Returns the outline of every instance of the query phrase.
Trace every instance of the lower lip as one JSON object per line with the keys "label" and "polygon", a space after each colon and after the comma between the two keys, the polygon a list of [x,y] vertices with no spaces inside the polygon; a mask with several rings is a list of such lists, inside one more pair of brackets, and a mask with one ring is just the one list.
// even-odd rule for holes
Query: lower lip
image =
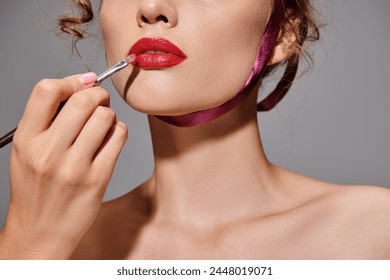
{"label": "lower lip", "polygon": [[183,62],[186,58],[180,57],[176,55],[172,54],[164,53],[156,53],[152,54],[148,53],[138,54],[134,63],[135,64],[136,64],[141,68],[167,68],[175,66]]}

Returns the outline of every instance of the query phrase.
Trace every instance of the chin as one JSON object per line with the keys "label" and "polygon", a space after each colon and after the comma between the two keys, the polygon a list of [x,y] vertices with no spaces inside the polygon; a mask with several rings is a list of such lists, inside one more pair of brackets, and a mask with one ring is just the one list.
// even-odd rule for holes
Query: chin
{"label": "chin", "polygon": [[[149,115],[170,116],[179,116],[216,107],[224,103],[235,95],[233,91],[224,87],[216,87],[212,88],[208,87],[204,88],[195,88],[196,85],[192,86],[184,85],[169,86],[169,81],[166,83],[146,83],[143,81],[135,80],[126,93],[124,88],[121,84],[119,92],[127,104],[135,110]],[[208,95],[199,95],[199,92],[209,92],[217,92],[220,94]],[[192,87],[192,91],[188,89]]]}
{"label": "chin", "polygon": [[136,111],[150,115],[171,116],[178,116],[205,109],[205,107],[194,102],[188,99],[182,100],[183,96],[175,93],[171,91],[149,91],[145,90],[141,92],[133,90],[129,90],[126,95],[121,95],[126,97],[126,103]]}

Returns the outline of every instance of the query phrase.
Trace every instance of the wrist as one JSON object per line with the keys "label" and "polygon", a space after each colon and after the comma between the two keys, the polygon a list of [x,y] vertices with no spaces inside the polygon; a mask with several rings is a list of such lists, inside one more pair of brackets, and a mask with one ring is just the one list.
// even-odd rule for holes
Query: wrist
{"label": "wrist", "polygon": [[0,232],[0,259],[27,260],[32,260],[69,259],[77,245],[77,242],[68,241],[59,237],[50,237],[46,235],[35,233],[32,231],[28,231],[29,234],[14,231],[4,228],[2,232]]}

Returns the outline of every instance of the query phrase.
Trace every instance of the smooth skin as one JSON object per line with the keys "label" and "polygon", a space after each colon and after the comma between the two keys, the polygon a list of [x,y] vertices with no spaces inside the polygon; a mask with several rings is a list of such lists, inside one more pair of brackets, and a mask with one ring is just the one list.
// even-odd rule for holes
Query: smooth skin
{"label": "smooth skin", "polygon": [[[107,93],[99,88],[85,88],[77,83],[78,78],[68,78],[63,81],[45,81],[34,90],[17,133],[11,157],[11,186],[12,194],[6,226],[0,237],[0,258],[75,259],[377,259],[390,259],[390,190],[381,187],[367,186],[343,186],[315,180],[279,167],[269,162],[263,149],[259,132],[256,107],[257,98],[256,91],[230,112],[207,124],[188,128],[175,127],[149,115],[155,163],[155,168],[151,177],[131,192],[117,199],[100,204],[118,155],[126,137],[126,131],[107,110]],[[161,36],[177,44],[188,56],[187,61],[171,69],[141,69],[130,86],[126,86],[133,70],[130,66],[114,77],[113,81],[118,92],[129,105],[143,113],[177,115],[216,106],[231,98],[242,85],[251,69],[260,39],[271,10],[271,0],[226,1],[158,0],[111,0],[102,2],[101,13],[102,30],[109,64],[124,56],[134,42],[142,37]],[[291,55],[288,45],[291,37],[279,39],[269,64],[278,63]],[[60,100],[66,96],[72,98],[56,120],[50,125],[51,118]],[[30,127],[41,113],[45,116],[33,133]],[[88,102],[79,104],[81,96],[89,96]],[[100,138],[92,133],[93,129],[100,129]],[[88,147],[91,141],[95,143],[94,147]]]}

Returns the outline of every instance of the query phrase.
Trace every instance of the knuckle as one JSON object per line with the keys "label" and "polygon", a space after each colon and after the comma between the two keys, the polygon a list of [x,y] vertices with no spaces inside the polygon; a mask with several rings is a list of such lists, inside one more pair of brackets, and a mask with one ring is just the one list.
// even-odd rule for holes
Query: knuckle
{"label": "knuckle", "polygon": [[116,119],[116,115],[114,111],[111,108],[103,106],[98,106],[96,110],[96,113],[98,117],[105,121],[111,121],[111,122],[115,120]]}
{"label": "knuckle", "polygon": [[92,168],[90,174],[89,181],[88,179],[89,185],[89,186],[97,191],[102,195],[104,195],[105,190],[109,183],[111,178],[112,170],[104,168]]}
{"label": "knuckle", "polygon": [[96,172],[90,177],[89,181],[89,185],[92,187],[97,188],[106,183],[107,179],[105,175],[105,172]]}
{"label": "knuckle", "polygon": [[69,165],[64,165],[59,172],[59,177],[61,181],[62,182],[66,185],[71,187],[75,186],[79,186],[83,184],[84,178],[86,176],[86,172],[84,172],[82,168],[76,164],[67,164]]}
{"label": "knuckle", "polygon": [[97,87],[93,89],[95,91],[94,96],[98,99],[99,103],[107,105],[111,104],[110,103],[110,96],[109,92],[105,89],[101,87]]}
{"label": "knuckle", "polygon": [[43,79],[36,84],[34,88],[33,93],[35,96],[40,97],[47,98],[47,97],[50,93],[51,95],[54,93],[59,92],[60,89],[59,86],[54,80],[50,79]]}
{"label": "knuckle", "polygon": [[101,95],[102,100],[106,101],[110,101],[110,95],[108,91],[106,89],[99,87],[99,88]]}
{"label": "knuckle", "polygon": [[51,173],[51,157],[47,155],[41,155],[39,158],[34,160],[30,162],[30,167],[34,174],[38,175],[42,177],[43,177]]}
{"label": "knuckle", "polygon": [[24,145],[23,137],[20,135],[20,131],[16,130],[15,134],[14,134],[12,147],[15,152],[19,153]]}

